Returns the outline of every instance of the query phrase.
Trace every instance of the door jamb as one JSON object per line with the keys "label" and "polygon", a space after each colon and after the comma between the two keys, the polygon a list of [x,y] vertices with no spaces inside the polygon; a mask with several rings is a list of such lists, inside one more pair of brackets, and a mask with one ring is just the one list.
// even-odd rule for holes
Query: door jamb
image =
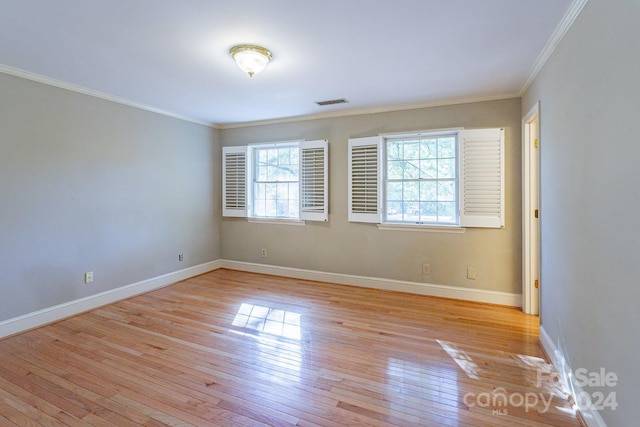
{"label": "door jamb", "polygon": [[[522,119],[522,187],[523,195],[522,218],[523,235],[522,246],[522,283],[523,289],[522,308],[525,313],[538,315],[540,310],[540,289],[536,287],[536,279],[540,283],[541,260],[540,251],[540,219],[535,217],[535,210],[539,208],[540,179],[539,152],[540,128],[540,102],[538,101]],[[537,122],[537,137],[535,141],[531,138],[531,126]],[[532,235],[533,221],[537,221],[537,236]],[[532,188],[532,180],[537,180],[536,186]],[[532,239],[537,239],[537,245],[533,246]],[[538,161],[534,162],[533,155],[537,156]]]}

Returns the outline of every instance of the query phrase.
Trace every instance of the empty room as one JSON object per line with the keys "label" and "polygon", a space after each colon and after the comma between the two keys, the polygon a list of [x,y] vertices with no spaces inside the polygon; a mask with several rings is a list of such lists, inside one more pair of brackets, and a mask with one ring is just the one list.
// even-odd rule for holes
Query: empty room
{"label": "empty room", "polygon": [[552,426],[621,427],[638,425],[640,289],[632,271],[640,262],[639,173],[640,2],[633,0],[342,0],[243,0],[0,0],[0,426]]}

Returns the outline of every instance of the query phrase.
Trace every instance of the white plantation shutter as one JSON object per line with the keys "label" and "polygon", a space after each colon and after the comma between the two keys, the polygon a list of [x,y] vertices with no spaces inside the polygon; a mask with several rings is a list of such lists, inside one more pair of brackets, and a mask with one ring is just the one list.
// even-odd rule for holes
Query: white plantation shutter
{"label": "white plantation shutter", "polygon": [[299,146],[300,152],[299,158],[300,158],[300,220],[323,221],[328,221],[328,140],[317,140],[315,141],[302,141]]}
{"label": "white plantation shutter", "polygon": [[478,129],[476,130],[464,130],[459,133],[460,143],[460,168],[461,172],[460,187],[460,227],[469,227],[501,228],[505,225],[504,212],[504,129]]}
{"label": "white plantation shutter", "polygon": [[381,188],[382,178],[382,170],[381,165],[382,155],[381,150],[382,146],[380,137],[350,138],[348,144],[348,181],[349,185],[348,202],[348,220],[354,222],[367,222],[380,223],[382,219]]}
{"label": "white plantation shutter", "polygon": [[222,173],[223,187],[223,216],[240,217],[247,217],[248,213],[247,198],[248,194],[247,189],[247,173],[249,165],[249,159],[246,146],[240,147],[223,147],[222,151],[223,157],[223,169]]}

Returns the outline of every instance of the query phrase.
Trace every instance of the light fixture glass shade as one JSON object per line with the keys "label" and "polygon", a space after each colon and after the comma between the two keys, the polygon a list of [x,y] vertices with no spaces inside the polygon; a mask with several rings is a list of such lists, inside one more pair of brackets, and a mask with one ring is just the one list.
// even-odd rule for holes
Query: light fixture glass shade
{"label": "light fixture glass shade", "polygon": [[230,54],[237,64],[239,68],[251,77],[255,74],[261,72],[272,58],[272,55],[270,51],[262,47],[254,45],[238,45],[230,49]]}

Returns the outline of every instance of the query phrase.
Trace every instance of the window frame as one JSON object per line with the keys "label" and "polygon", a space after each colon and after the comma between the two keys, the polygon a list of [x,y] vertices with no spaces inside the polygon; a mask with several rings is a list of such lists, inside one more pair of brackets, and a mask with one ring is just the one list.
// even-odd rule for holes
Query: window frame
{"label": "window frame", "polygon": [[[382,190],[381,198],[382,220],[381,224],[391,226],[407,226],[444,227],[459,227],[460,189],[459,155],[460,151],[459,144],[459,132],[456,130],[444,131],[422,132],[411,134],[382,136]],[[401,221],[389,219],[389,205],[388,186],[389,182],[396,182],[400,183],[413,182],[420,183],[430,181],[437,183],[444,181],[453,181],[454,185],[454,221],[450,222],[430,221],[411,221],[405,220]],[[391,142],[404,141],[414,139],[418,141],[441,138],[442,137],[450,137],[454,138],[454,164],[453,168],[454,172],[454,178],[425,178],[403,179],[393,179],[389,177],[390,160],[388,147]],[[435,203],[446,202],[450,201],[436,200]],[[444,159],[446,158],[437,156],[436,160]],[[407,203],[403,196],[401,203]],[[407,161],[405,157],[403,161]],[[418,203],[422,203],[421,199]]]}
{"label": "window frame", "polygon": [[[249,154],[251,161],[251,171],[248,175],[248,180],[250,184],[248,187],[248,217],[254,220],[291,221],[300,221],[300,174],[299,165],[300,161],[298,161],[298,167],[297,180],[285,181],[258,181],[260,165],[258,161],[259,151],[272,149],[291,148],[295,147],[298,151],[298,159],[300,155],[300,141],[285,141],[287,142],[267,143],[253,144],[248,146]],[[298,211],[298,215],[294,217],[292,216],[261,216],[256,214],[257,202],[255,198],[257,192],[256,185],[261,184],[276,184],[276,193],[278,184],[283,183],[289,184],[293,183],[297,183]]]}

